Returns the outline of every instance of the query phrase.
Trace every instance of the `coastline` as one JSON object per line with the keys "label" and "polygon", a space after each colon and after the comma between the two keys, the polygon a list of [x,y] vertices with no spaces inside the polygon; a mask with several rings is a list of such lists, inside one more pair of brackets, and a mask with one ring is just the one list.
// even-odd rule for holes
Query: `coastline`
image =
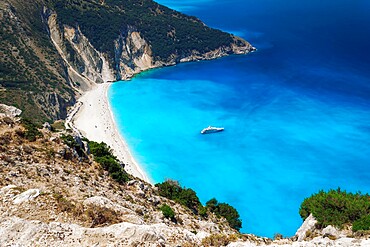
{"label": "coastline", "polygon": [[144,171],[136,161],[132,155],[125,140],[118,130],[108,99],[108,90],[111,83],[95,84],[92,89],[86,92],[78,99],[78,103],[76,103],[77,111],[72,117],[71,121],[76,128],[87,138],[90,140],[99,142],[103,141],[110,147],[119,160],[125,164],[125,169],[128,173],[145,181],[151,183],[148,177]]}
{"label": "coastline", "polygon": [[[131,154],[128,146],[124,138],[120,133],[115,122],[113,113],[108,100],[108,92],[109,86],[115,81],[103,80],[106,82],[99,84],[95,83],[89,86],[89,89],[82,94],[69,112],[65,123],[66,129],[71,129],[75,132],[93,141],[104,142],[109,146],[120,161],[125,164],[125,170],[130,174],[148,183],[152,183],[148,176]],[[230,55],[228,52],[219,48],[214,51],[210,51],[202,56],[194,55],[181,59],[180,63],[204,60],[210,60]],[[256,48],[247,43],[246,46],[241,47],[233,46],[230,48],[235,55],[247,54],[256,51]],[[128,80],[137,74],[147,70],[167,66],[173,66],[177,64],[176,62],[165,64],[158,64],[149,68],[143,68],[139,71],[136,71],[132,74],[123,78],[123,80]]]}

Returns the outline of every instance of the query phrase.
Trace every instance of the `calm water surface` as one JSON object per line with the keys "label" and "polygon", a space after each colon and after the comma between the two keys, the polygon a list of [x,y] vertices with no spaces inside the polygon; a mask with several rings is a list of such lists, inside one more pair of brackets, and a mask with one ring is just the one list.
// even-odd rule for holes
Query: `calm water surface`
{"label": "calm water surface", "polygon": [[[370,192],[370,47],[370,0],[307,1],[281,0],[177,1],[164,0],[159,2],[189,14],[200,17],[206,24],[242,36],[258,48],[258,52],[245,56],[233,56],[211,61],[189,63],[145,72],[129,82],[120,82],[113,85],[109,93],[110,101],[121,132],[127,140],[135,156],[154,182],[160,182],[167,178],[179,180],[181,184],[196,190],[203,204],[213,197],[237,207],[243,221],[243,232],[272,237],[275,232],[288,236],[293,235],[302,222],[298,213],[301,201],[319,190],[339,187],[351,191]],[[209,125],[226,127],[224,132],[210,135],[200,135],[200,130]]]}

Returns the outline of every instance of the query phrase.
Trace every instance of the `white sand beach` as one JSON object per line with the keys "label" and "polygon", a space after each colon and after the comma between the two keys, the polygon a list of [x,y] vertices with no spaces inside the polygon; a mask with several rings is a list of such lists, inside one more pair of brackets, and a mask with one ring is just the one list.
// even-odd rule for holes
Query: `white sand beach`
{"label": "white sand beach", "polygon": [[138,163],[134,160],[124,139],[120,134],[114,121],[113,115],[108,101],[107,94],[108,89],[111,83],[106,83],[102,84],[98,84],[88,92],[85,92],[76,105],[77,113],[73,115],[72,123],[84,136],[91,140],[99,142],[103,141],[112,148],[113,152],[122,163],[126,164],[125,169],[128,173],[133,175],[148,182],[150,182],[148,177]]}

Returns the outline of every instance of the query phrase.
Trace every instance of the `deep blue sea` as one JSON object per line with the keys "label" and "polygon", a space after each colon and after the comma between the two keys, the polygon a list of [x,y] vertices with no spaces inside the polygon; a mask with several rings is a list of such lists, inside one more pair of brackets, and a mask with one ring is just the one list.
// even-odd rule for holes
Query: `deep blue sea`
{"label": "deep blue sea", "polygon": [[[203,203],[214,197],[237,208],[243,221],[242,232],[271,237],[276,233],[292,237],[302,221],[298,213],[300,204],[304,198],[322,189],[341,188],[349,191],[370,193],[370,0],[230,0],[226,1],[214,0],[160,0],[161,3],[202,19],[206,24],[241,36],[258,48],[257,52],[244,56],[232,56],[211,61],[189,63],[144,72],[129,82],[117,82],[110,88],[109,95],[116,120],[134,155],[154,182],[161,182],[168,178],[178,180],[183,185],[194,189]],[[224,132],[202,136],[199,131],[209,125],[226,127]]]}

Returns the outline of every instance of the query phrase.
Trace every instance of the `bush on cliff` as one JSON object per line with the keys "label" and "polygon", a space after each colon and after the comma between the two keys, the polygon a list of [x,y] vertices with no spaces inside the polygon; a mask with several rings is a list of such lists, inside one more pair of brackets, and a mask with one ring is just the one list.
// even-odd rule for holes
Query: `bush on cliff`
{"label": "bush on cliff", "polygon": [[202,206],[194,190],[187,188],[182,188],[177,181],[169,180],[166,181],[162,183],[158,183],[155,185],[158,189],[159,195],[165,197],[185,206],[193,211],[193,213],[198,214],[198,210],[200,206]]}
{"label": "bush on cliff", "polygon": [[367,214],[354,222],[353,225],[352,229],[354,232],[362,230],[369,231],[370,229],[370,214]]}
{"label": "bush on cliff", "polygon": [[36,141],[37,137],[41,137],[43,136],[41,132],[37,129],[41,127],[42,126],[37,125],[31,120],[26,118],[22,118],[21,122],[24,127],[26,130],[24,134],[24,136],[27,140],[32,141],[30,142]]}
{"label": "bush on cliff", "polygon": [[239,231],[242,225],[239,214],[235,208],[226,203],[220,203],[214,198],[208,201],[205,208],[201,203],[199,199],[194,190],[187,188],[181,187],[177,181],[169,180],[155,185],[158,189],[159,195],[165,197],[189,208],[196,214],[202,217],[207,217],[207,210],[215,214],[219,217],[224,217],[227,221],[231,227]]}
{"label": "bush on cliff", "polygon": [[165,218],[171,219],[171,220],[175,222],[176,221],[175,217],[175,213],[171,207],[166,204],[165,204],[161,206],[160,209],[162,212]]}
{"label": "bush on cliff", "polygon": [[306,219],[311,212],[315,218],[316,218],[320,227],[325,227],[329,225],[333,225],[341,228],[346,224],[353,224],[353,231],[370,229],[370,222],[369,218],[370,212],[370,195],[358,193],[347,193],[346,191],[342,191],[338,188],[337,190],[329,190],[328,192],[320,191],[310,197],[305,199],[301,205],[299,212],[302,219]]}
{"label": "bush on cliff", "polygon": [[230,205],[226,203],[220,203],[214,198],[213,198],[206,203],[206,208],[210,210],[210,212],[213,212],[216,216],[225,218],[231,227],[239,231],[242,226],[242,222],[240,218],[240,216],[236,209]]}
{"label": "bush on cliff", "polygon": [[100,164],[104,170],[108,171],[111,177],[116,181],[121,184],[122,184],[130,180],[130,178],[126,171],[125,172],[124,168],[119,162],[116,156],[114,156],[111,150],[107,144],[103,142],[100,143],[92,141],[88,142],[90,148],[90,152],[94,155],[94,160]]}
{"label": "bush on cliff", "polygon": [[84,150],[82,146],[78,143],[72,135],[62,135],[61,138],[65,144],[76,151],[79,156],[79,157],[83,157],[85,154],[84,155]]}

